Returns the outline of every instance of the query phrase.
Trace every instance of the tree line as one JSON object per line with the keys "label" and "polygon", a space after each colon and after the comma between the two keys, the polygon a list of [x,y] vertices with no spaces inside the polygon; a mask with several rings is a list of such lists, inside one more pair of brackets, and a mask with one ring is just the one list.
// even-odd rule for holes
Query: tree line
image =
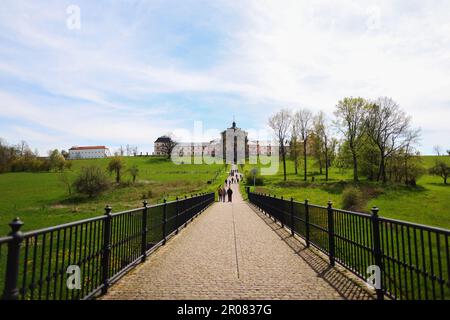
{"label": "tree line", "polygon": [[62,171],[71,167],[71,162],[66,160],[68,153],[65,151],[60,151],[56,149],[48,151],[48,157],[40,157],[37,150],[32,151],[27,142],[23,141],[15,145],[10,145],[2,139],[0,137],[0,173],[9,172],[37,172]]}
{"label": "tree line", "polygon": [[[287,180],[286,169],[286,160],[288,156],[294,161],[295,175],[303,161],[303,179],[307,181],[308,169],[307,155],[315,160],[321,174],[325,173],[325,180],[329,181],[329,169],[332,165],[340,169],[352,169],[354,182],[359,182],[361,174],[369,180],[385,182],[400,182],[410,185],[415,185],[419,176],[425,173],[417,147],[420,137],[421,130],[412,126],[411,117],[402,110],[397,102],[388,97],[382,97],[375,99],[367,99],[359,97],[346,97],[338,102],[333,113],[334,118],[330,119],[322,110],[315,114],[307,109],[301,109],[294,111],[287,109],[282,109],[270,117],[268,123],[272,129],[280,147],[280,154],[283,165],[284,180]],[[444,162],[438,161],[429,173],[444,177],[445,184],[448,176],[449,166]]]}

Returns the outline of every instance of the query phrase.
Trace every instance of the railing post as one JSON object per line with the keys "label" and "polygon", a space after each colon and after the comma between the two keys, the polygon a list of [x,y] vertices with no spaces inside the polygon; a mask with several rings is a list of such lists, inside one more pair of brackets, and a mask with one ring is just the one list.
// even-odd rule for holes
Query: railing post
{"label": "railing post", "polygon": [[294,229],[295,224],[294,217],[294,200],[291,196],[290,203],[290,209],[291,231],[291,235],[294,236]]}
{"label": "railing post", "polygon": [[3,300],[18,300],[19,296],[19,290],[17,285],[18,281],[19,274],[19,270],[20,250],[24,236],[20,230],[24,223],[17,217],[10,222],[9,225],[11,228],[11,232],[8,234],[13,238],[8,244],[7,262],[5,284],[3,295]]}
{"label": "railing post", "polygon": [[[282,209],[280,217],[281,226],[283,229],[285,222],[284,224],[285,220],[285,213]],[[283,196],[280,197],[281,201],[285,201],[284,200]]]}
{"label": "railing post", "polygon": [[163,245],[165,245],[167,240],[166,237],[167,237],[166,233],[167,215],[167,208],[166,199],[164,199],[163,212],[163,226],[162,224],[163,232]]}
{"label": "railing post", "polygon": [[178,234],[179,230],[179,199],[180,198],[176,197],[176,215],[175,219],[176,229],[176,234]]}
{"label": "railing post", "polygon": [[330,265],[333,266],[335,265],[335,252],[334,231],[334,217],[333,213],[332,202],[328,201],[328,226],[329,246],[329,255]]}
{"label": "railing post", "polygon": [[376,277],[376,280],[379,280],[380,284],[376,283],[376,293],[378,301],[384,299],[382,277],[383,268],[382,263],[382,253],[380,239],[380,235],[379,218],[378,214],[379,210],[376,206],[371,209],[372,213],[371,218],[372,225],[373,243],[373,253],[376,266],[378,267],[380,272],[379,277]]}
{"label": "railing post", "polygon": [[309,247],[310,245],[310,233],[309,216],[309,204],[308,206],[309,200],[307,199],[305,199],[305,230],[306,246]]}
{"label": "railing post", "polygon": [[148,226],[148,218],[147,220],[148,214],[148,204],[147,200],[144,200],[143,202],[142,223],[142,228],[141,249],[141,260],[142,262],[146,261],[147,242]]}
{"label": "railing post", "polygon": [[104,294],[108,291],[109,283],[109,267],[111,248],[111,225],[112,217],[111,213],[112,209],[108,204],[105,208],[105,214],[106,218],[104,220],[103,248],[102,263],[102,281],[103,285],[102,290],[102,294]]}

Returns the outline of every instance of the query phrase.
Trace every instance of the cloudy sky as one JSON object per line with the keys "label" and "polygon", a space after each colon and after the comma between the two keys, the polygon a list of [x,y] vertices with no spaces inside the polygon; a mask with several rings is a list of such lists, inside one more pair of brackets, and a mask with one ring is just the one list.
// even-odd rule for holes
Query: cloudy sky
{"label": "cloudy sky", "polygon": [[[50,148],[68,149],[73,145],[107,145],[114,148],[122,144],[138,145],[141,151],[152,151],[152,142],[158,135],[181,128],[192,129],[195,121],[203,121],[204,129],[221,129],[230,125],[234,114],[239,127],[257,129],[265,127],[268,115],[280,108],[309,108],[314,111],[323,110],[331,116],[337,101],[346,96],[370,97],[391,96],[413,117],[414,125],[422,129],[421,151],[430,154],[434,145],[450,148],[450,1],[397,0],[375,1],[232,1],[149,0],[145,1],[43,1],[2,0],[0,7],[0,136],[12,144],[24,139],[43,154]],[[67,8],[71,5],[80,7],[80,29],[69,28]]]}

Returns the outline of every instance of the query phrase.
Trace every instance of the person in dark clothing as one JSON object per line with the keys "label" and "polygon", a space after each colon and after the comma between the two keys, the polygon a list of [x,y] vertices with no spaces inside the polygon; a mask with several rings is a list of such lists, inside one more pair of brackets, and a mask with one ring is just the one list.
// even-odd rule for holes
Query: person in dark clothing
{"label": "person in dark clothing", "polygon": [[228,202],[232,202],[232,198],[233,190],[232,192],[231,188],[228,188],[227,192],[228,196]]}
{"label": "person in dark clothing", "polygon": [[218,193],[218,201],[221,202],[223,197],[224,197],[224,191],[221,186],[220,188],[219,186]]}

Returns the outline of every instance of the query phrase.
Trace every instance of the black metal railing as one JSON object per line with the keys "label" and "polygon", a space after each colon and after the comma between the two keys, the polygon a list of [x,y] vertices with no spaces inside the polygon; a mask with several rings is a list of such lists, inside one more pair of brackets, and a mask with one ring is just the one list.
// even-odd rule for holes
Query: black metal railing
{"label": "black metal railing", "polygon": [[311,245],[328,255],[331,266],[338,263],[365,281],[377,270],[379,275],[376,287],[377,298],[382,299],[386,296],[392,299],[433,300],[450,300],[450,255],[449,246],[450,230],[379,217],[377,208],[372,208],[372,214],[354,212],[333,208],[330,201],[327,206],[312,205],[307,200],[300,202],[252,192],[247,189],[249,201],[280,224],[289,228],[292,234],[296,234],[304,239],[307,246]]}
{"label": "black metal railing", "polygon": [[161,245],[165,244],[168,238],[177,233],[180,229],[214,202],[214,193],[206,193],[149,206],[145,200],[142,207],[112,214],[112,207],[105,207],[105,215],[30,232],[21,233],[22,222],[17,218],[10,223],[11,229],[10,235],[0,239],[0,289],[3,294],[3,299],[20,299],[25,300],[48,299],[88,299],[107,292],[108,287],[139,262],[145,261],[147,256]]}

